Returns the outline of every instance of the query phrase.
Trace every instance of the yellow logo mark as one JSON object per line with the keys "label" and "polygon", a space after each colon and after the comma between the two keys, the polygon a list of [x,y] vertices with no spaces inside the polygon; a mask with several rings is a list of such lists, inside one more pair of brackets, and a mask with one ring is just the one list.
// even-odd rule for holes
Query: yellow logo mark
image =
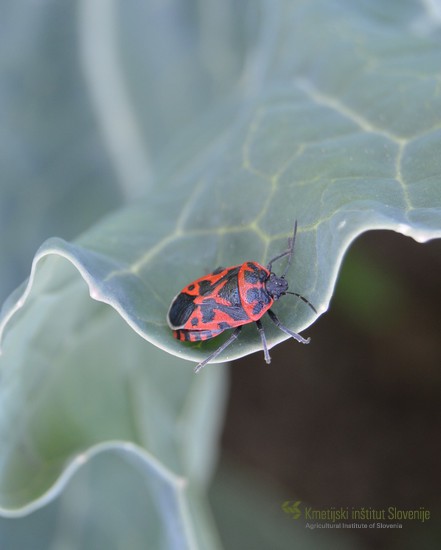
{"label": "yellow logo mark", "polygon": [[302,513],[299,507],[302,501],[287,500],[283,502],[282,506],[282,510],[287,514],[291,515],[292,518],[296,520],[302,515]]}

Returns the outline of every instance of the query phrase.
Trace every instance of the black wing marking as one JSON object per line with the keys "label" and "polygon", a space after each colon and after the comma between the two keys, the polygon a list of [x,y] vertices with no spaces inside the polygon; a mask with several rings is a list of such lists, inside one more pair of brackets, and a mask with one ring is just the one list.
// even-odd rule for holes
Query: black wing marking
{"label": "black wing marking", "polygon": [[168,312],[167,318],[169,325],[172,329],[175,329],[183,327],[193,312],[196,308],[194,301],[196,297],[185,293],[179,293],[175,298],[172,303]]}

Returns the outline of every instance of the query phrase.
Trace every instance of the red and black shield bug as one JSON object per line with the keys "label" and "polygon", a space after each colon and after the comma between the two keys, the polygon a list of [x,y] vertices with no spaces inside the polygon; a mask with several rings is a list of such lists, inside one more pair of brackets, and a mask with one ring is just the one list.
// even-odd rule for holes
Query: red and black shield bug
{"label": "red and black shield bug", "polygon": [[[260,319],[266,313],[278,328],[301,343],[306,344],[311,340],[306,339],[282,325],[275,313],[270,309],[274,302],[286,294],[291,294],[300,298],[317,313],[313,305],[303,296],[295,292],[288,292],[288,283],[285,278],[292,261],[297,230],[297,220],[294,226],[293,236],[288,239],[288,249],[272,258],[266,267],[252,261],[226,268],[221,267],[189,284],[173,299],[167,315],[168,324],[173,331],[173,336],[182,341],[196,342],[211,339],[228,329],[235,328],[230,337],[216,350],[194,368],[196,373],[210,361],[214,359],[238,337],[243,325],[255,322],[262,342],[265,359],[267,363],[271,362],[264,330]],[[281,278],[272,272],[272,262],[285,257],[289,258]]]}

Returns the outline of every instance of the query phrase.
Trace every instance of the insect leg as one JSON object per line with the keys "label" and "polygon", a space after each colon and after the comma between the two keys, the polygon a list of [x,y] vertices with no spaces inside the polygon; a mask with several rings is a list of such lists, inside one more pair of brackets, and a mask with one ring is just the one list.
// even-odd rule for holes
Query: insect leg
{"label": "insect leg", "polygon": [[298,341],[299,342],[304,344],[308,344],[310,342],[310,338],[306,339],[305,339],[298,334],[288,329],[288,328],[281,324],[281,323],[275,314],[270,308],[267,312],[270,318],[275,325],[281,330]]}
{"label": "insect leg", "polygon": [[228,340],[225,341],[219,348],[209,355],[206,359],[201,362],[194,368],[194,373],[198,373],[207,363],[215,358],[224,350],[238,337],[241,330],[243,326],[238,326],[233,332]]}
{"label": "insect leg", "polygon": [[255,323],[259,332],[259,334],[261,338],[266,363],[269,364],[271,363],[271,358],[268,351],[267,343],[265,334],[264,329],[260,320],[257,320]]}

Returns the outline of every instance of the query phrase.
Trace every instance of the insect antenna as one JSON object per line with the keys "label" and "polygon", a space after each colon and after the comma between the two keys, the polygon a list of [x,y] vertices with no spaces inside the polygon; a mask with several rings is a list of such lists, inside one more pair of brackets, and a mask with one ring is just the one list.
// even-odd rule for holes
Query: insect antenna
{"label": "insect antenna", "polygon": [[285,294],[290,294],[296,296],[302,300],[305,304],[306,303],[317,315],[318,313],[315,307],[303,296],[298,293],[293,292],[289,291],[286,291]]}
{"label": "insect antenna", "polygon": [[284,279],[290,267],[292,260],[293,256],[296,237],[297,231],[297,220],[295,220],[294,229],[292,238],[289,239],[289,248],[290,252],[288,256],[288,261],[286,266],[281,277],[282,278]]}
{"label": "insect antenna", "polygon": [[270,260],[267,266],[268,271],[272,272],[272,266],[273,262],[282,258],[288,255],[288,261],[281,278],[284,279],[290,267],[293,255],[296,236],[297,230],[297,221],[296,219],[294,226],[293,236],[289,238],[288,243],[288,249],[281,253],[276,256]]}

